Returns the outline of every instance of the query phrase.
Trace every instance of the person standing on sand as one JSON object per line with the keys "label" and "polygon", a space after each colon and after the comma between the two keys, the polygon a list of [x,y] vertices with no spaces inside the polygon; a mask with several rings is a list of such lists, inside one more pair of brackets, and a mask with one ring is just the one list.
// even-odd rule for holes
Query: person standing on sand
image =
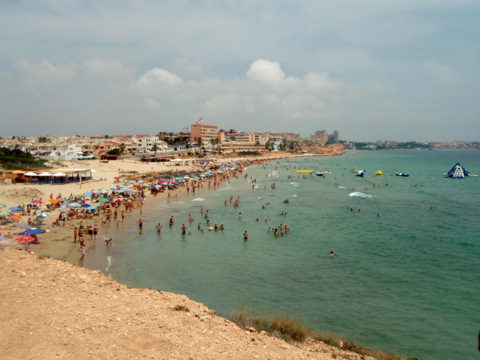
{"label": "person standing on sand", "polygon": [[74,243],[78,242],[77,241],[78,234],[78,230],[76,226],[74,228]]}
{"label": "person standing on sand", "polygon": [[80,251],[81,256],[80,260],[83,260],[85,257],[85,252],[84,245],[81,246],[79,251]]}
{"label": "person standing on sand", "polygon": [[98,228],[98,227],[95,223],[95,226],[93,228],[93,237],[95,241],[97,240]]}

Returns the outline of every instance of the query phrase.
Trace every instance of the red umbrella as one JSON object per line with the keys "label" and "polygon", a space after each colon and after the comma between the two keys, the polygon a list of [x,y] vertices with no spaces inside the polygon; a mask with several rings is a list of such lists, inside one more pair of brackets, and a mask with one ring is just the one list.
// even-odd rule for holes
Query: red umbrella
{"label": "red umbrella", "polygon": [[115,180],[119,180],[121,178],[119,177],[114,177]]}
{"label": "red umbrella", "polygon": [[21,243],[33,242],[36,239],[30,236],[24,235],[22,236],[21,236],[15,239],[16,242]]}

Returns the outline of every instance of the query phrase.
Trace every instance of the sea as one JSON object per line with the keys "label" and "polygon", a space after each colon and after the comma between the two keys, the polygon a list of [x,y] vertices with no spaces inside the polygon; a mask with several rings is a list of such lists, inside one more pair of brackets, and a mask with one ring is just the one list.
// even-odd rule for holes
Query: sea
{"label": "sea", "polygon": [[[352,151],[342,156],[305,158],[275,161],[246,168],[247,177],[232,178],[215,190],[206,185],[198,191],[156,202],[144,208],[141,215],[138,210],[123,223],[110,225],[101,229],[101,235],[114,237],[112,245],[107,247],[100,242],[86,257],[85,266],[102,271],[121,283],[138,288],[150,288],[182,294],[217,311],[218,315],[227,318],[244,307],[256,315],[280,314],[295,318],[313,330],[340,334],[360,346],[383,352],[426,360],[478,358],[477,335],[480,329],[480,177],[480,152],[475,150],[424,151]],[[442,178],[458,161],[472,175],[463,179]],[[291,230],[276,237],[267,228],[279,229],[286,223]],[[224,231],[209,231],[206,220],[224,225]],[[324,176],[295,172],[300,169],[326,172]],[[366,170],[364,177],[356,177],[352,170]],[[239,206],[235,208],[229,197],[239,198]],[[181,224],[187,224],[187,235],[181,235]],[[136,224],[139,218],[144,219],[142,232]],[[394,176],[398,172],[410,173],[409,177]],[[159,234],[154,227],[159,223],[164,225]],[[201,212],[201,206],[208,211],[208,220]],[[176,220],[173,226],[168,225],[171,215]],[[248,241],[244,240],[244,231],[248,231]],[[196,229],[199,222],[203,231]],[[374,175],[379,169],[383,175]]]}

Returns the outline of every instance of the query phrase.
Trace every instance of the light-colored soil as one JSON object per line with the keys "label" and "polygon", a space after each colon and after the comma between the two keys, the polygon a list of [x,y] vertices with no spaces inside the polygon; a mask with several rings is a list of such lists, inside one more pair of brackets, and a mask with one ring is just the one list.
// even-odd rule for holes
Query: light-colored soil
{"label": "light-colored soil", "polygon": [[181,295],[145,289],[133,289],[118,283],[96,271],[80,268],[65,262],[47,258],[41,259],[24,251],[0,249],[0,345],[2,359],[228,359],[372,359],[330,347],[320,342],[309,341],[301,344],[290,344],[262,333],[244,330],[228,320],[216,316],[214,311]]}

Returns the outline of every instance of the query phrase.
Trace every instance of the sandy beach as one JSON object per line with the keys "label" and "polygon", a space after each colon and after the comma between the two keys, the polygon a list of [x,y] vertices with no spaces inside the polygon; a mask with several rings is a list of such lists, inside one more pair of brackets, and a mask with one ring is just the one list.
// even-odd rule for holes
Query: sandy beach
{"label": "sandy beach", "polygon": [[[80,161],[72,162],[64,161],[54,167],[64,169],[93,169],[92,180],[63,184],[30,184],[24,183],[12,184],[0,183],[0,204],[5,205],[0,211],[8,211],[12,207],[19,207],[30,204],[34,198],[39,199],[37,214],[46,209],[46,204],[51,197],[67,199],[71,196],[81,196],[88,192],[104,189],[109,190],[118,186],[122,179],[142,179],[142,176],[157,176],[161,173],[167,176],[180,171],[190,172],[203,169],[198,164],[205,159],[188,159],[188,165],[173,164],[160,162],[144,163],[137,159],[125,159],[106,163],[99,160]],[[81,221],[85,227],[90,225],[99,227],[98,238],[102,240],[102,220],[106,215],[101,213],[96,217],[80,219],[73,218],[58,226],[53,225],[61,213],[57,210],[42,213],[49,215],[42,219],[44,224],[40,227],[44,232],[37,235],[39,244],[31,244],[30,251],[36,254],[63,260],[76,265],[80,264],[79,244],[74,242],[74,228],[79,226]],[[29,226],[17,227],[18,223],[25,224],[34,217],[25,215],[16,220],[12,223],[0,225],[0,237],[3,238],[0,245],[8,248],[23,249],[24,245],[14,241],[15,236],[11,238],[7,235],[19,234]],[[163,201],[169,196],[179,196],[187,190],[184,185],[177,188],[159,192],[155,197],[146,190],[142,205],[145,209],[153,201]],[[257,161],[269,161],[296,156],[286,152],[269,152],[265,156],[259,157]],[[224,157],[216,160],[220,162],[232,162],[245,160],[245,158]],[[125,212],[125,216],[138,216],[140,209],[138,207]],[[86,241],[86,252],[92,247],[92,242]],[[86,202],[90,202],[90,198],[86,197]],[[122,205],[118,212],[124,210]],[[16,216],[20,212],[13,212]],[[54,172],[55,168],[50,171]]]}
{"label": "sandy beach", "polygon": [[[9,233],[20,233],[24,230],[13,224],[1,225],[0,262],[4,276],[0,277],[0,289],[2,300],[0,308],[2,322],[1,333],[5,359],[26,358],[50,359],[55,356],[65,358],[105,358],[109,359],[147,357],[154,359],[216,359],[220,358],[239,359],[265,358],[274,359],[309,358],[314,359],[370,359],[313,340],[295,346],[251,329],[246,331],[229,321],[215,316],[215,312],[183,296],[160,291],[135,289],[117,283],[99,272],[77,267],[80,262],[79,243],[74,241],[73,228],[83,222],[84,226],[98,225],[101,239],[103,213],[91,219],[72,219],[58,225],[54,224],[60,212],[56,209],[47,214],[41,227],[45,231],[37,235],[39,244],[32,245],[29,252],[20,244],[4,236]],[[135,176],[152,173],[196,170],[194,163],[187,166],[170,166],[160,163],[147,164],[134,161],[120,161],[105,163],[90,161],[81,163],[82,168],[91,168],[97,171],[91,180],[80,183],[51,185],[7,184],[0,186],[0,203],[5,205],[4,209],[31,203],[33,198],[42,199],[39,211],[45,210],[45,202],[51,198],[80,195],[93,190],[114,188],[127,173]],[[161,201],[186,191],[186,186],[153,195],[145,194],[143,206],[147,207],[154,201]],[[62,163],[63,167],[79,168],[80,163]],[[126,215],[138,216],[141,210],[138,206]],[[25,223],[28,215],[16,220]],[[285,154],[278,154],[276,158],[285,157]],[[87,248],[93,244],[87,239]]]}

